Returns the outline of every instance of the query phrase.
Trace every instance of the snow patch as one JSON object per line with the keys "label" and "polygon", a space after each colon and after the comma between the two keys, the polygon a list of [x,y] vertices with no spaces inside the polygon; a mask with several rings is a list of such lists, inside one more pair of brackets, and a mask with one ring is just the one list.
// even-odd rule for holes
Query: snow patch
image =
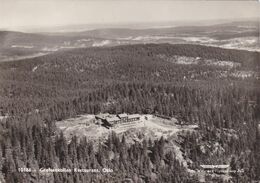
{"label": "snow patch", "polygon": [[127,37],[123,37],[117,38],[119,40],[132,40],[134,38],[131,36]]}
{"label": "snow patch", "polygon": [[42,52],[43,51],[51,52],[58,51],[58,48],[56,47],[51,48],[49,47],[46,47],[42,48]]}
{"label": "snow patch", "polygon": [[8,118],[8,115],[4,116],[0,116],[0,121]]}
{"label": "snow patch", "polygon": [[200,60],[200,57],[195,57],[197,58],[191,57],[181,56],[177,56],[175,55],[170,57],[163,54],[159,54],[158,57],[167,61],[170,62],[177,64],[186,65],[194,64],[198,64]]}
{"label": "snow patch", "polygon": [[25,48],[30,49],[34,48],[34,46],[24,45],[13,45],[10,47],[15,48]]}
{"label": "snow patch", "polygon": [[206,37],[179,37],[182,39],[188,42],[203,43],[214,43],[219,41],[217,40],[212,38]]}
{"label": "snow patch", "polygon": [[94,47],[101,47],[109,44],[112,42],[109,40],[104,40],[100,42],[95,42],[91,45]]}
{"label": "snow patch", "polygon": [[93,40],[91,39],[79,39],[81,40],[77,40],[77,42],[88,42]]}
{"label": "snow patch", "polygon": [[166,36],[138,36],[136,37],[131,39],[131,40],[136,41],[154,41],[164,39],[175,39],[178,37]]}
{"label": "snow patch", "polygon": [[37,70],[38,66],[35,66],[32,70],[32,72],[35,72]]}
{"label": "snow patch", "polygon": [[234,78],[235,77],[245,79],[246,78],[253,77],[255,74],[255,72],[251,71],[237,71],[231,74]]}
{"label": "snow patch", "polygon": [[225,48],[243,49],[253,50],[258,51],[256,50],[260,50],[259,46],[257,46],[258,44],[258,38],[256,37],[245,37],[241,38],[237,38],[225,40],[221,41],[223,42],[227,42],[229,43],[224,43],[222,46]]}
{"label": "snow patch", "polygon": [[231,68],[233,68],[241,66],[241,64],[239,63],[234,62],[230,61],[225,61],[211,60],[206,60],[206,64],[209,65],[213,65],[225,67],[225,66]]}

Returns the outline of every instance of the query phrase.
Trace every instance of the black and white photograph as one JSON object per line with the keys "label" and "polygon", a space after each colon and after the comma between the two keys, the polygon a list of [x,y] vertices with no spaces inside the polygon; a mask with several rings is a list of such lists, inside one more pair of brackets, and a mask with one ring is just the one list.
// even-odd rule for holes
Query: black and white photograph
{"label": "black and white photograph", "polygon": [[0,183],[260,183],[260,2],[252,0],[72,0],[0,0]]}

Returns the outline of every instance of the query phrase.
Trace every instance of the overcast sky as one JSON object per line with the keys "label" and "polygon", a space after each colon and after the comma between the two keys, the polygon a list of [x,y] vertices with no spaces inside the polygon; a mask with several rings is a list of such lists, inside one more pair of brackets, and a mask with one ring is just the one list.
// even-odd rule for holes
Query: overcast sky
{"label": "overcast sky", "polygon": [[129,0],[100,0],[96,1],[92,0],[46,0],[0,0],[0,29],[23,29],[20,27],[31,27],[52,26],[78,24],[88,24],[99,23],[103,24],[112,23],[147,22],[174,21],[212,20],[215,19],[234,19],[255,17],[259,16],[260,9],[258,1],[175,1],[135,0],[137,1]]}

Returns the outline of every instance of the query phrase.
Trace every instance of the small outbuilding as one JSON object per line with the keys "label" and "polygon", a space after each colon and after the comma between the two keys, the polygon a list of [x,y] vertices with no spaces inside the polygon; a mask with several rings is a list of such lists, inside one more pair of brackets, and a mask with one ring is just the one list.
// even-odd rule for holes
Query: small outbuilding
{"label": "small outbuilding", "polygon": [[228,171],[229,167],[229,165],[200,165],[200,166],[205,172],[214,173],[222,173],[220,174],[225,173]]}

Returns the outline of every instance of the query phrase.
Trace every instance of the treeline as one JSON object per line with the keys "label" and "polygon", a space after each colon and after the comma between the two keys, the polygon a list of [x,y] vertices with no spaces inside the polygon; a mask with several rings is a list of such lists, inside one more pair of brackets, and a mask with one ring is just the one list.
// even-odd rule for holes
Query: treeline
{"label": "treeline", "polygon": [[206,129],[211,127],[222,128],[230,128],[235,129],[244,128],[241,126],[245,121],[248,126],[255,127],[257,111],[256,105],[257,99],[257,91],[247,89],[236,86],[220,86],[224,83],[205,84],[197,83],[197,86],[189,83],[162,83],[158,84],[148,83],[136,83],[110,83],[109,86],[99,89],[86,95],[80,94],[82,96],[71,101],[65,101],[56,105],[48,112],[51,116],[51,120],[58,120],[70,117],[74,115],[85,113],[97,114],[101,112],[118,113],[128,112],[127,113],[162,114],[168,116],[174,116],[182,120],[191,124],[200,124],[201,127]]}
{"label": "treeline", "polygon": [[[194,181],[198,178],[189,176],[186,172],[184,167],[178,161],[173,151],[165,151],[166,140],[162,138],[153,142],[144,140],[142,143],[136,143],[131,145],[127,144],[124,136],[121,138],[117,137],[115,133],[111,133],[105,142],[98,142],[94,143],[85,138],[79,139],[74,136],[68,144],[62,133],[58,135],[54,135],[50,127],[41,127],[34,125],[25,127],[20,123],[8,128],[6,132],[1,134],[5,136],[5,142],[1,142],[0,150],[1,154],[0,165],[1,170],[0,179],[4,177],[6,182],[10,183],[25,182],[53,182],[57,183],[72,182],[120,182],[124,181],[143,182],[187,182]],[[97,169],[101,172],[95,173],[79,173],[75,172],[69,173],[44,173],[38,172],[38,170],[45,168],[90,169]],[[30,168],[37,171],[25,173],[19,172],[19,168]],[[107,174],[101,170],[104,168],[108,168],[114,171]]]}
{"label": "treeline", "polygon": [[0,63],[0,67],[3,68],[17,67],[26,69],[31,68],[35,65],[41,63],[39,64],[50,62],[50,61],[56,63],[60,61],[67,65],[69,61],[78,62],[89,62],[101,64],[105,61],[107,65],[108,64],[107,60],[112,59],[121,58],[122,61],[132,61],[136,62],[140,56],[147,57],[147,56],[151,58],[159,54],[164,54],[167,56],[173,56],[175,55],[180,56],[195,57],[193,58],[200,57],[206,59],[213,59],[217,60],[238,62],[242,64],[246,68],[256,69],[259,70],[260,62],[259,64],[260,52],[255,52],[243,50],[227,49],[222,48],[199,45],[187,44],[148,44],[126,45],[113,47],[97,48],[81,48],[73,49],[65,51],[59,51],[52,54],[47,55],[30,59],[21,60],[18,62],[8,62]]}

